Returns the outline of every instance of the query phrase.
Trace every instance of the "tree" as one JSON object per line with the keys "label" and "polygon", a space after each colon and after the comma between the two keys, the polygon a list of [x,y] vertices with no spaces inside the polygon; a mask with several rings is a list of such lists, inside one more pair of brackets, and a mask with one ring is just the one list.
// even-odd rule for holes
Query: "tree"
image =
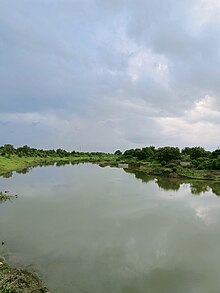
{"label": "tree", "polygon": [[166,162],[166,163],[172,160],[176,160],[180,159],[180,151],[178,147],[172,147],[166,146],[168,147],[162,147],[158,149],[157,150],[157,159],[161,162]]}
{"label": "tree", "polygon": [[146,159],[150,160],[154,159],[155,155],[155,148],[154,146],[150,146],[148,147],[142,148],[143,153],[144,151],[145,157]]}
{"label": "tree", "polygon": [[193,160],[195,160],[201,157],[206,157],[208,154],[205,150],[204,148],[197,146],[199,147],[192,147],[190,151],[190,158]]}
{"label": "tree", "polygon": [[217,149],[211,153],[212,158],[218,158],[219,157],[220,159],[220,149],[219,148]]}
{"label": "tree", "polygon": [[122,152],[120,150],[116,150],[114,154],[114,155],[118,156],[122,155]]}
{"label": "tree", "polygon": [[130,150],[126,150],[123,154],[124,157],[129,158],[135,157],[135,150],[133,149],[128,149]]}
{"label": "tree", "polygon": [[13,145],[9,144],[5,144],[2,149],[2,154],[6,155],[10,155],[9,156],[13,154],[15,150]]}
{"label": "tree", "polygon": [[56,152],[59,157],[63,157],[68,156],[69,153],[67,151],[60,148],[56,150]]}

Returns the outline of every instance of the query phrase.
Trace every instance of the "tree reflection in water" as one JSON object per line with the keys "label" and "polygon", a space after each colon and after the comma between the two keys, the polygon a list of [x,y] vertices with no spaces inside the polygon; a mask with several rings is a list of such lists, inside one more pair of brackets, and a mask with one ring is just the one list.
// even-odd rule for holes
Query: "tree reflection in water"
{"label": "tree reflection in water", "polygon": [[159,187],[167,191],[178,191],[180,188],[182,184],[189,184],[190,188],[192,194],[196,195],[200,195],[211,190],[215,195],[220,196],[220,182],[210,181],[205,180],[185,179],[169,178],[152,176],[140,171],[137,171],[129,169],[125,169],[124,168],[125,172],[129,173],[134,174],[137,179],[141,179],[143,183],[144,182],[147,183],[151,181],[155,181]]}
{"label": "tree reflection in water", "polygon": [[[156,182],[159,187],[164,190],[169,191],[178,191],[182,184],[189,184],[192,194],[197,195],[207,192],[211,190],[215,195],[220,196],[220,182],[210,181],[206,180],[184,179],[162,177],[157,177],[149,175],[144,172],[130,169],[124,169],[125,173],[130,173],[135,175],[135,177],[145,183],[152,181]],[[38,165],[21,169],[16,171],[16,173],[21,174],[26,174],[31,171],[34,167],[55,166],[63,166],[71,164],[76,165],[80,164],[80,162],[73,162],[65,160],[61,160],[57,162],[45,162]],[[9,178],[13,176],[13,172],[9,172],[2,175],[3,178]]]}

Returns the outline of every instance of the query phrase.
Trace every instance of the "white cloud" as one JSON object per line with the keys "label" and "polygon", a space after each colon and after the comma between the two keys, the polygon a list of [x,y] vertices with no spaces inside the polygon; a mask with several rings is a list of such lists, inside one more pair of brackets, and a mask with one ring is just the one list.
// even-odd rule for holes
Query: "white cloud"
{"label": "white cloud", "polygon": [[219,22],[220,18],[220,1],[218,0],[197,0],[194,5],[193,7],[191,16],[194,23],[198,28],[202,28],[206,25],[210,23],[212,23]]}
{"label": "white cloud", "polygon": [[220,111],[215,109],[215,98],[208,95],[197,101],[190,110],[185,110],[182,116],[178,117],[161,117],[157,120],[160,125],[163,129],[163,135],[170,139],[172,143],[175,141],[179,141],[179,144],[183,146],[190,145],[199,145],[204,146],[209,148],[218,147],[217,143],[220,139],[220,129],[219,125],[220,119]]}
{"label": "white cloud", "polygon": [[133,82],[135,82],[142,78],[151,78],[157,83],[165,87],[168,87],[169,77],[169,69],[168,62],[164,56],[157,54],[153,53],[150,49],[143,49],[145,48],[140,49],[131,55],[129,59],[129,66],[128,71],[131,78]]}

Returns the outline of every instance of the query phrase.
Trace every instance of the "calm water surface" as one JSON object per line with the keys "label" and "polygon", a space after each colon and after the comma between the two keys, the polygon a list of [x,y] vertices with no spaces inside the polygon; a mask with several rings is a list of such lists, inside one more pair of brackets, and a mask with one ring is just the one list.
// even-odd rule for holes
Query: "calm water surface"
{"label": "calm water surface", "polygon": [[50,167],[36,168],[26,175],[14,174],[12,178],[0,178],[0,190],[9,190],[13,193],[19,195],[18,200],[0,205],[0,241],[5,240],[6,244],[0,247],[0,254],[6,256],[8,262],[14,265],[22,266],[38,273],[52,293],[195,293],[220,293],[220,198],[213,193],[210,188],[201,187],[199,196],[193,195],[189,184],[181,184],[180,188],[172,188],[172,182],[163,182],[167,187],[165,191],[158,182],[149,177],[148,183],[136,178],[134,174],[127,173],[120,169],[107,167],[103,169],[97,166],[89,164],[74,166]]}

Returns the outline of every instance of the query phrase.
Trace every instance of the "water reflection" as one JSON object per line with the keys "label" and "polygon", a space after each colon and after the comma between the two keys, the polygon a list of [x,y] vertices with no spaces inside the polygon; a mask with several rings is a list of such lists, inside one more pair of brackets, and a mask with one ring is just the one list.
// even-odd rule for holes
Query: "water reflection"
{"label": "water reflection", "polygon": [[[196,181],[191,183],[190,182],[191,193],[197,195],[201,195],[199,194],[204,193],[210,191],[210,184],[211,186],[213,182],[210,182],[208,185],[207,182],[203,181]],[[220,195],[218,194],[214,193],[217,195]]]}
{"label": "water reflection", "polygon": [[[184,178],[186,179],[159,177],[149,175],[141,171],[134,170],[125,168],[124,172],[134,174],[136,179],[141,179],[142,182],[147,183],[153,181],[162,189],[168,191],[175,191],[177,192],[180,188],[182,184],[189,184],[190,188],[192,194],[196,195],[200,195],[211,190],[215,195],[220,196],[220,184],[219,182],[204,180],[199,180]],[[16,173],[21,174],[26,174],[30,172],[33,168],[40,167],[54,166],[58,167],[68,165],[73,165],[83,164],[83,162],[78,162],[63,160],[56,162],[47,162],[45,161],[35,166],[23,168],[15,171]],[[9,178],[13,176],[13,172],[9,172],[2,175],[0,175],[4,178]]]}
{"label": "water reflection", "polygon": [[167,191],[178,191],[180,188],[182,184],[189,184],[190,188],[192,194],[196,195],[200,195],[211,190],[215,195],[220,196],[220,183],[218,182],[210,181],[206,180],[184,179],[171,178],[159,177],[152,176],[140,171],[136,171],[128,169],[124,169],[126,173],[130,173],[135,175],[135,178],[140,179],[144,182],[147,183],[151,181],[155,181],[160,188]]}
{"label": "water reflection", "polygon": [[[25,167],[27,168],[20,169],[15,172],[18,174],[26,174],[32,170],[32,167]],[[10,178],[12,175],[11,173],[11,175]]]}
{"label": "water reflection", "polygon": [[[20,174],[26,174],[30,172],[33,168],[40,167],[55,166],[60,167],[58,166],[73,165],[77,165],[81,163],[82,162],[76,162],[64,160],[61,160],[57,162],[49,162],[45,161],[37,164],[35,166],[27,167],[15,170],[15,173]],[[12,171],[5,173],[1,175],[0,176],[0,177],[7,178],[11,178],[13,175],[13,171]]]}
{"label": "water reflection", "polygon": [[70,161],[61,160],[57,162],[56,165],[56,166],[60,167],[58,166],[63,166],[71,164],[70,163]]}
{"label": "water reflection", "polygon": [[14,172],[8,172],[1,175],[3,178],[8,178],[12,177],[13,173]]}

